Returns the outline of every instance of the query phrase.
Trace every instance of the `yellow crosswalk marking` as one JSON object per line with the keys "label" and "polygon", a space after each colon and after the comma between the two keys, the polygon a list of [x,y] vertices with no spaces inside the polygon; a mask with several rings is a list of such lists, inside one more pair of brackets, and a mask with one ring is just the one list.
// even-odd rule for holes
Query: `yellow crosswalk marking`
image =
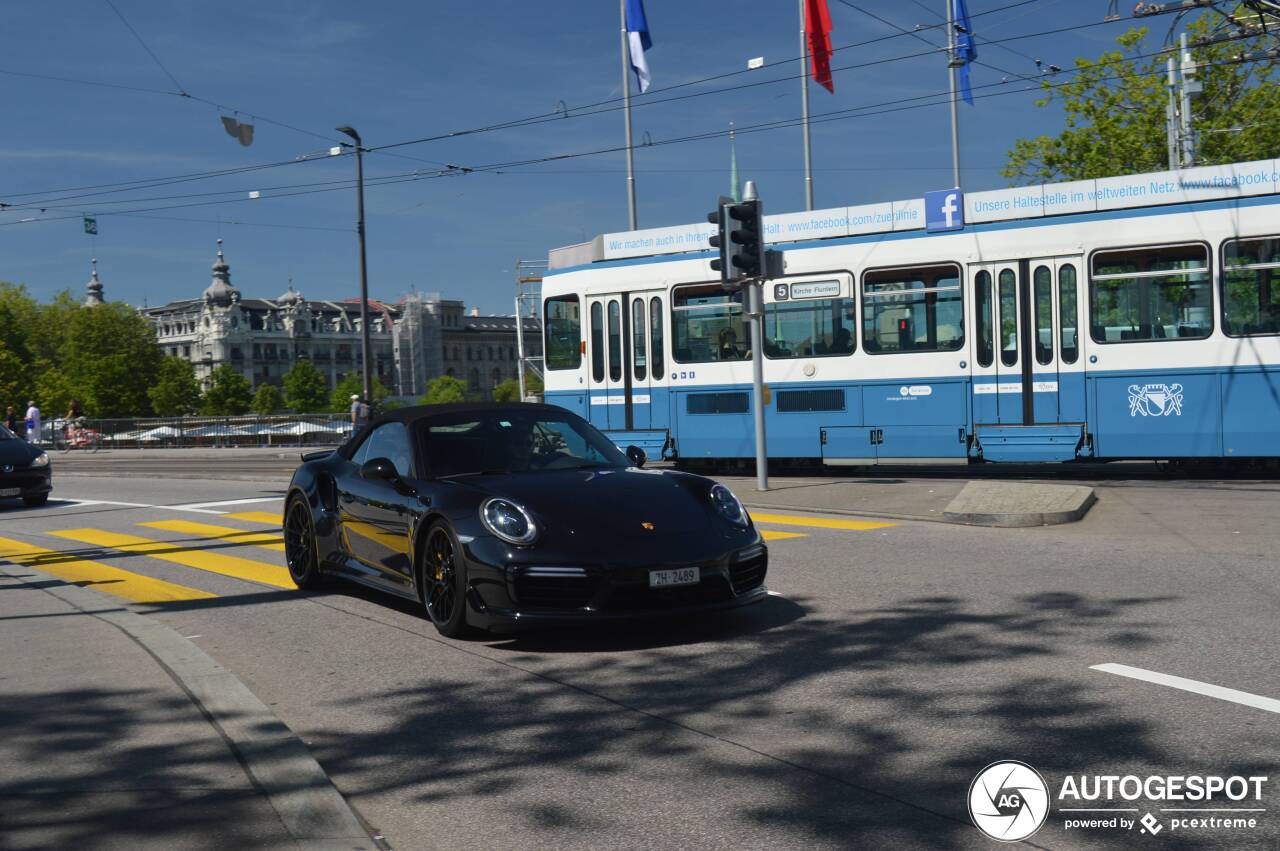
{"label": "yellow crosswalk marking", "polygon": [[807,537],[805,533],[788,532],[776,530],[761,530],[761,534],[765,541],[792,539],[793,538]]}
{"label": "yellow crosswalk marking", "polygon": [[751,510],[750,515],[753,521],[760,524],[799,526],[863,531],[892,527],[898,524],[882,522],[793,515],[757,513]]}
{"label": "yellow crosswalk marking", "polygon": [[93,561],[80,559],[67,554],[26,544],[15,540],[0,537],[0,557],[17,564],[32,567],[79,585],[90,587],[131,601],[143,603],[159,603],[214,598],[214,594],[157,579]]}
{"label": "yellow crosswalk marking", "polygon": [[181,520],[144,521],[137,525],[146,527],[200,536],[211,539],[256,546],[267,549],[283,552],[285,548],[280,535],[268,533],[242,530],[234,527]]}
{"label": "yellow crosswalk marking", "polygon": [[227,518],[259,523],[266,523],[279,529],[282,525],[282,514],[269,512],[255,511],[231,513],[222,516]]}
{"label": "yellow crosswalk marking", "polygon": [[88,528],[53,531],[49,534],[88,544],[106,547],[126,552],[136,553],[161,560],[279,588],[291,589],[295,587],[284,567],[234,556],[216,553],[205,550],[124,534]]}

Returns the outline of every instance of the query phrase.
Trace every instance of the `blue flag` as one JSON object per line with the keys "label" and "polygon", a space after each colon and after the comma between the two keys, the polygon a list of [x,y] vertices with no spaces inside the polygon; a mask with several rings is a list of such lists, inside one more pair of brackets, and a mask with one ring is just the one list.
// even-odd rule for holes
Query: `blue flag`
{"label": "blue flag", "polygon": [[955,29],[955,42],[956,46],[955,57],[960,62],[958,75],[963,99],[970,105],[974,104],[970,84],[970,65],[978,56],[967,7],[965,0],[953,0],[953,18]]}
{"label": "blue flag", "polygon": [[637,77],[640,92],[644,93],[649,86],[651,79],[645,52],[653,46],[643,6],[642,0],[627,0],[625,8],[625,26],[628,34],[630,62]]}

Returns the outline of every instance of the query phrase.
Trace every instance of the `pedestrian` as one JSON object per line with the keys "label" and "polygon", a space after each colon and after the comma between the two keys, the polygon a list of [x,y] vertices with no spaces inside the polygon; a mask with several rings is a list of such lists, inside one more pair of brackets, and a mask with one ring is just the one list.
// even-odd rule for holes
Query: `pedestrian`
{"label": "pedestrian", "polygon": [[8,405],[4,421],[4,426],[17,437],[22,438],[25,436],[25,422],[17,413],[13,405]]}
{"label": "pedestrian", "polygon": [[69,445],[75,442],[75,439],[80,429],[83,425],[84,416],[82,407],[80,402],[74,398],[70,400],[68,412],[65,417],[65,436],[66,440]]}
{"label": "pedestrian", "polygon": [[358,393],[351,396],[351,418],[353,431],[358,431],[368,423],[370,411],[368,406],[361,398]]}
{"label": "pedestrian", "polygon": [[40,437],[41,425],[41,413],[34,400],[29,400],[28,407],[25,416],[25,423],[27,431],[26,439],[33,445],[38,445]]}

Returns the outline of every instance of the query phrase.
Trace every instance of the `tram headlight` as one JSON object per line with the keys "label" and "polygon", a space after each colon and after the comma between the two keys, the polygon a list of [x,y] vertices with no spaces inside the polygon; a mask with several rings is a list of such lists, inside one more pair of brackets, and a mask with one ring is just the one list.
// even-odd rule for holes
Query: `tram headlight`
{"label": "tram headlight", "polygon": [[713,505],[721,516],[735,525],[745,528],[749,525],[750,520],[746,510],[736,496],[725,485],[717,484],[711,488],[709,495]]}
{"label": "tram headlight", "polygon": [[529,545],[537,538],[538,529],[528,512],[516,502],[501,498],[492,498],[485,501],[480,508],[480,517],[485,528],[501,540],[517,545]]}

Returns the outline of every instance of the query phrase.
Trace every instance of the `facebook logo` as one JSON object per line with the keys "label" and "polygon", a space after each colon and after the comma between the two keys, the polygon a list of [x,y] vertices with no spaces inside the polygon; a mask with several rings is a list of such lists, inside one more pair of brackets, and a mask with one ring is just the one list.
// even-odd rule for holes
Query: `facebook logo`
{"label": "facebook logo", "polygon": [[943,190],[925,193],[926,229],[931,232],[961,230],[964,226],[964,206],[963,193],[958,189]]}

